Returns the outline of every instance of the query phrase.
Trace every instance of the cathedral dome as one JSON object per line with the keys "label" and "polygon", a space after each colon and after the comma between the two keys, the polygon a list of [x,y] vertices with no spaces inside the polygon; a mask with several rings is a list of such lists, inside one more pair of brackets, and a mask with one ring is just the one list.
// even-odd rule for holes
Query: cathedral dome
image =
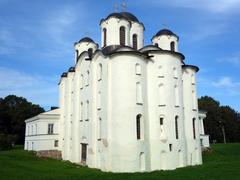
{"label": "cathedral dome", "polygon": [[85,37],[81,39],[77,42],[79,43],[84,42],[90,42],[94,43],[94,42],[91,38],[87,37]]}
{"label": "cathedral dome", "polygon": [[108,16],[106,19],[108,19],[112,17],[116,17],[120,19],[125,19],[130,21],[139,22],[138,18],[134,15],[132,13],[126,12],[122,12],[118,13],[112,13],[109,15]]}
{"label": "cathedral dome", "polygon": [[174,36],[178,38],[178,36],[170,30],[168,29],[164,29],[160,30],[157,34],[156,32],[156,36],[155,34],[153,38],[156,37],[163,35],[165,35]]}

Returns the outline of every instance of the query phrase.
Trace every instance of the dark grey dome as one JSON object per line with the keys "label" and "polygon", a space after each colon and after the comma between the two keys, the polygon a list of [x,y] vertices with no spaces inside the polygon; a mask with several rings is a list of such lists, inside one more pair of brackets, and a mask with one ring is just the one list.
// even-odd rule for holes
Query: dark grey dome
{"label": "dark grey dome", "polygon": [[166,29],[163,29],[159,31],[154,37],[161,36],[161,35],[165,35],[176,36],[178,39],[178,36],[170,30]]}
{"label": "dark grey dome", "polygon": [[139,22],[139,21],[136,16],[131,13],[127,12],[122,12],[118,13],[112,13],[109,15],[108,16],[106,19],[109,19],[111,17],[116,17],[120,19],[122,19],[120,18],[132,21]]}
{"label": "dark grey dome", "polygon": [[79,43],[84,42],[90,42],[94,43],[94,42],[91,38],[87,37],[85,37],[81,39],[77,42]]}

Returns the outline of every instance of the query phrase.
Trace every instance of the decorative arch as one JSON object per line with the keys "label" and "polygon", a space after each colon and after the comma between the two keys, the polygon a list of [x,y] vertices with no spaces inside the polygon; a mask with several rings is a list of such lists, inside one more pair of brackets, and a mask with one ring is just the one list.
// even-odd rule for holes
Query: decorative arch
{"label": "decorative arch", "polygon": [[177,116],[175,116],[175,133],[176,139],[179,139],[179,132],[178,127],[178,123],[179,119],[178,121],[179,117]]}
{"label": "decorative arch", "polygon": [[139,114],[136,116],[136,130],[137,140],[142,140],[144,135],[143,129],[144,131],[142,116],[143,115]]}
{"label": "decorative arch", "polygon": [[105,27],[103,30],[103,47],[106,47],[107,41],[107,29]]}
{"label": "decorative arch", "polygon": [[170,49],[171,51],[175,51],[175,42],[173,40],[170,44]]}

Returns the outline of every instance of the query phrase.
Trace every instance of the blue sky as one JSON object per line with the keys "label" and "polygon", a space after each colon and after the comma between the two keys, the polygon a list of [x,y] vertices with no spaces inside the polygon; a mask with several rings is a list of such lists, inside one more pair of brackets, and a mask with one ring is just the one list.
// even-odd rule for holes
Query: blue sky
{"label": "blue sky", "polygon": [[[51,106],[58,106],[58,84],[61,73],[67,70],[70,66],[74,65],[74,53],[73,44],[84,36],[88,36],[92,38],[100,44],[100,32],[99,23],[101,19],[114,11],[114,3],[120,4],[121,0],[20,0],[0,0],[0,98],[10,94],[14,94],[25,97],[34,103],[39,104],[47,110]],[[128,11],[136,15],[140,21],[144,23],[145,27],[145,45],[150,44],[151,37],[158,31],[166,26],[178,35],[180,38],[179,50],[185,55],[187,64],[192,64],[200,67],[200,71],[197,76],[198,80],[198,96],[209,95],[220,101],[221,105],[229,105],[240,112],[240,72],[240,0],[143,0],[126,0]]]}

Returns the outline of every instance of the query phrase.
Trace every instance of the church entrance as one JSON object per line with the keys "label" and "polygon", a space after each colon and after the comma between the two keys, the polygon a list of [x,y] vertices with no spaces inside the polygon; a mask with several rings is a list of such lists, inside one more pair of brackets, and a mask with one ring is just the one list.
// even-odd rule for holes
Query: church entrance
{"label": "church entrance", "polygon": [[87,156],[87,144],[80,144],[82,145],[81,156],[81,162],[82,164],[86,164]]}

